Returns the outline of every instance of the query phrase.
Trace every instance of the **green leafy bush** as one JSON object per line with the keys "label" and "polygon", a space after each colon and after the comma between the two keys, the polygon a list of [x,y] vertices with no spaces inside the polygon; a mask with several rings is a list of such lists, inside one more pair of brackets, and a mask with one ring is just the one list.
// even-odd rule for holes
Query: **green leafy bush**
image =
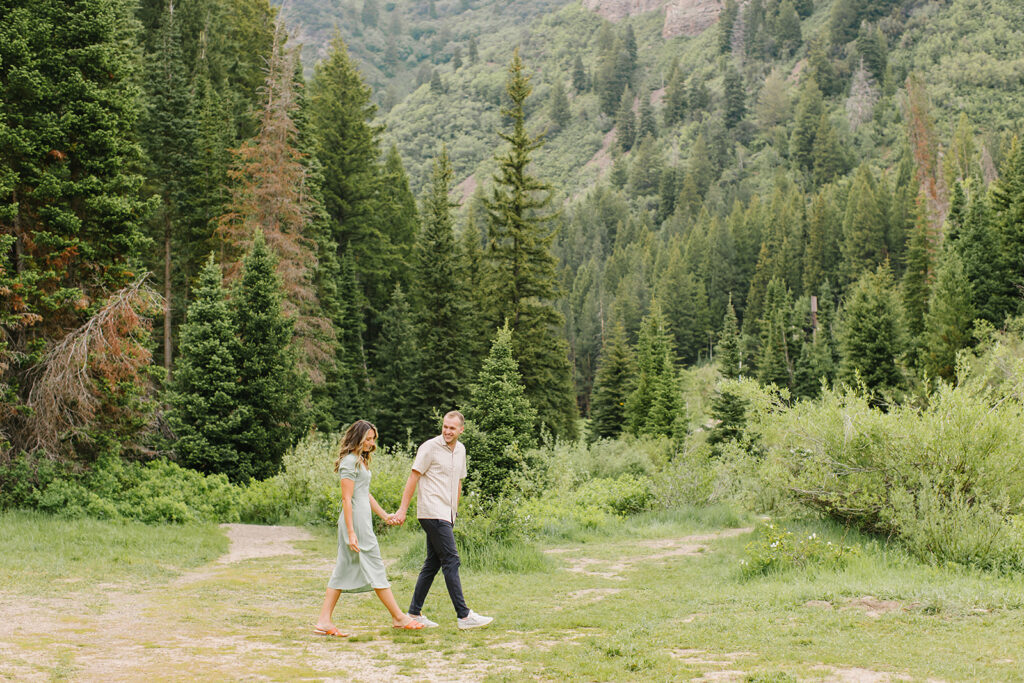
{"label": "green leafy bush", "polygon": [[629,474],[624,474],[612,479],[593,479],[581,485],[575,493],[575,502],[578,506],[596,508],[609,513],[622,516],[638,513],[649,509],[656,499],[650,479]]}
{"label": "green leafy bush", "polygon": [[767,471],[805,505],[863,530],[896,535],[919,557],[929,562],[953,562],[984,568],[1024,568],[1024,540],[1015,521],[1024,511],[1024,464],[1020,456],[1020,444],[1024,442],[1024,405],[1010,397],[993,401],[990,392],[966,383],[957,388],[943,384],[929,399],[927,407],[899,406],[886,413],[871,405],[867,398],[848,391],[827,391],[819,402],[798,404],[792,410],[777,414],[766,426],[774,468]]}
{"label": "green leafy bush", "polygon": [[746,546],[744,559],[740,561],[742,574],[748,577],[761,575],[793,569],[839,569],[844,568],[850,558],[858,553],[857,547],[845,545],[821,538],[816,533],[798,534],[779,526],[770,523],[757,528],[757,538]]}

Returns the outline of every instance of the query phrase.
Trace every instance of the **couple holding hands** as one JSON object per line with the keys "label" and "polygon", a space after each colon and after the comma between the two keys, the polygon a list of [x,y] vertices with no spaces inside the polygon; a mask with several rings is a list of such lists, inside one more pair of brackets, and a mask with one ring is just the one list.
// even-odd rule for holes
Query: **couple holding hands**
{"label": "couple holding hands", "polygon": [[[415,630],[439,625],[422,615],[422,607],[437,571],[441,570],[456,613],[458,629],[487,626],[493,619],[475,613],[466,606],[459,576],[460,561],[453,532],[466,466],[465,447],[457,440],[464,430],[464,417],[459,411],[451,411],[444,416],[441,435],[424,442],[419,448],[406,484],[399,509],[393,514],[387,514],[369,492],[371,474],[369,466],[378,436],[376,428],[365,419],[353,423],[344,434],[335,466],[342,490],[342,508],[338,523],[338,551],[336,567],[329,581],[320,615],[313,631],[318,635],[344,637],[350,636],[333,625],[332,614],[341,593],[374,591],[390,613],[394,628]],[[392,593],[373,528],[371,511],[392,526],[405,523],[406,511],[418,486],[419,490],[417,509],[418,520],[426,535],[427,555],[418,577],[408,613],[401,612]]]}

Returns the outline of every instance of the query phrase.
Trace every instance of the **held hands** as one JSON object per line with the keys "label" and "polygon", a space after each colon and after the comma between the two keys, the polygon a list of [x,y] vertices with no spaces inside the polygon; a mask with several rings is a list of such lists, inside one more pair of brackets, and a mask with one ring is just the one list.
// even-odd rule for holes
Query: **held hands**
{"label": "held hands", "polygon": [[398,512],[391,514],[387,515],[385,519],[386,523],[390,526],[398,526],[403,524],[405,520],[405,512],[400,510]]}

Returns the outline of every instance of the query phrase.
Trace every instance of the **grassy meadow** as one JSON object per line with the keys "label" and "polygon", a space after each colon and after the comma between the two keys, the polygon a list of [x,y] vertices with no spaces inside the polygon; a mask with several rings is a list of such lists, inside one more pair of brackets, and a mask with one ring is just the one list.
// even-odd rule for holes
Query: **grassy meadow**
{"label": "grassy meadow", "polygon": [[[647,513],[622,518],[598,530],[566,527],[535,544],[544,559],[534,570],[511,572],[463,567],[463,582],[471,608],[497,618],[488,629],[459,632],[440,576],[423,610],[442,626],[414,634],[391,630],[384,610],[372,595],[343,595],[335,614],[336,624],[357,634],[347,641],[314,637],[311,632],[335,550],[334,530],[328,526],[307,527],[308,537],[280,547],[289,553],[219,563],[233,529],[213,525],[157,526],[7,513],[0,517],[0,565],[4,577],[0,600],[0,678],[7,680],[466,680],[634,681],[717,680],[755,681],[1024,680],[1021,577],[922,564],[899,548],[822,522],[788,525],[792,533],[855,549],[842,567],[803,566],[752,575],[743,570],[767,524],[719,506]],[[382,546],[399,604],[408,602],[416,575],[423,535],[412,525],[383,534]]]}

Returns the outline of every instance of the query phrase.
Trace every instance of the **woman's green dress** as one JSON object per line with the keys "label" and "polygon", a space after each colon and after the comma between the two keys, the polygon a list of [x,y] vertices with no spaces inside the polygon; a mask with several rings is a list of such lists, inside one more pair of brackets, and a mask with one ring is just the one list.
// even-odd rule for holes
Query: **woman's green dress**
{"label": "woman's green dress", "polygon": [[344,518],[344,507],[342,504],[338,522],[338,550],[336,566],[328,584],[329,588],[350,592],[362,592],[390,587],[376,537],[373,531],[369,489],[372,473],[364,467],[356,454],[350,453],[342,459],[338,471],[339,479],[350,479],[355,483],[352,499],[352,520],[360,552],[356,553],[348,547],[348,534]]}

